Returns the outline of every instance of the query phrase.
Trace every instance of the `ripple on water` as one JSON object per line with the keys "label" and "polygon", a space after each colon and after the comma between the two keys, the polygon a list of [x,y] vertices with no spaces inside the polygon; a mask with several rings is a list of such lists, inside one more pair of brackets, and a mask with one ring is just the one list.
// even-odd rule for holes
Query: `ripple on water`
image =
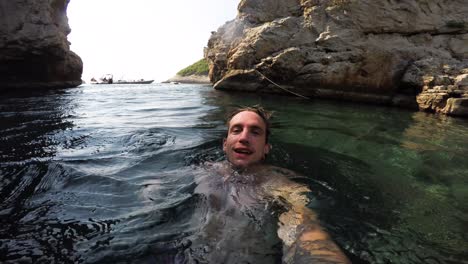
{"label": "ripple on water", "polygon": [[[211,217],[208,197],[195,191],[198,185],[194,179],[202,172],[198,166],[206,162],[222,160],[223,115],[234,106],[261,103],[278,113],[273,122],[273,149],[268,162],[302,173],[293,180],[309,185],[312,190],[310,207],[319,212],[323,224],[338,243],[352,257],[353,263],[466,263],[467,233],[467,196],[466,167],[468,125],[464,120],[386,108],[293,100],[262,95],[222,93],[208,87],[185,85],[176,86],[155,84],[144,86],[83,86],[79,88],[0,97],[0,263],[104,263],[108,262],[127,263],[170,263],[184,260],[181,253],[191,249],[201,256],[217,249],[198,246],[196,236]],[[234,221],[229,226],[241,223]]]}

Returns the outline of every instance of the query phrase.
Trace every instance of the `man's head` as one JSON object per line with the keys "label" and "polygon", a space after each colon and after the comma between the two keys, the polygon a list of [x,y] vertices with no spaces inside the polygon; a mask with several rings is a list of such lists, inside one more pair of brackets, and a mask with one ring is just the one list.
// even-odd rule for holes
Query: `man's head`
{"label": "man's head", "polygon": [[227,136],[224,140],[223,145],[223,149],[226,154],[227,158],[235,167],[244,168],[262,161],[269,152],[271,147],[268,141],[270,130],[269,118],[271,117],[271,113],[270,113],[259,106],[255,106],[251,107],[238,108],[229,115],[227,123],[228,129]]}

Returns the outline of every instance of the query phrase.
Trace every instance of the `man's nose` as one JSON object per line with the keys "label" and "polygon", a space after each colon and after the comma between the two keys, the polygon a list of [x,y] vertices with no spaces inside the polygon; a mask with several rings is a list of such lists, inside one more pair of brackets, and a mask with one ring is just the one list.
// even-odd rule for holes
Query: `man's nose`
{"label": "man's nose", "polygon": [[239,141],[242,143],[247,144],[249,143],[249,135],[250,137],[248,130],[243,130],[241,134],[240,135]]}

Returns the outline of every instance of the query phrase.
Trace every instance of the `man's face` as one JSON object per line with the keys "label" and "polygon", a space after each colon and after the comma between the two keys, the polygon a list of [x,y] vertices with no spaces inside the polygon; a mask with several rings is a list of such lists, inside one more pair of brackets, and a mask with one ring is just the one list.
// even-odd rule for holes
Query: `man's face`
{"label": "man's face", "polygon": [[259,115],[254,112],[248,111],[244,111],[237,114],[230,120],[227,137],[224,141],[223,145],[223,149],[227,156],[227,158],[235,167],[245,168],[251,165],[262,161],[270,149],[270,145],[266,143],[266,124]]}

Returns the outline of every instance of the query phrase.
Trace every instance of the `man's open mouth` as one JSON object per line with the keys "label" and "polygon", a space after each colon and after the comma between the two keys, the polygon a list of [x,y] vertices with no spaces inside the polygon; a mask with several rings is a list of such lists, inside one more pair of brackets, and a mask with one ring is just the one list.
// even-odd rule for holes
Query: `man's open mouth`
{"label": "man's open mouth", "polygon": [[235,151],[234,152],[241,154],[244,154],[249,155],[253,153],[251,150],[242,148],[237,148],[233,150]]}

